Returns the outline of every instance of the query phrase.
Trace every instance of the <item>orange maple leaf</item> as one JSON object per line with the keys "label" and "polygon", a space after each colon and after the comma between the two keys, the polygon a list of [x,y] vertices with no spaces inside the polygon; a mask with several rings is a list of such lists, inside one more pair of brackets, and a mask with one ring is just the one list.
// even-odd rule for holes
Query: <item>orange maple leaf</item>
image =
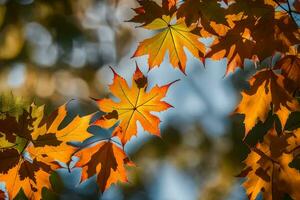
{"label": "orange maple leaf", "polygon": [[286,90],[285,82],[285,78],[281,75],[276,74],[271,70],[262,70],[255,74],[249,81],[250,85],[250,90],[242,92],[242,99],[240,103],[237,107],[235,111],[237,113],[244,114],[245,116],[244,122],[245,126],[245,137],[249,132],[253,127],[254,127],[258,120],[263,122],[265,121],[270,110],[277,115],[280,121],[283,129],[285,125],[289,115],[291,112],[300,110],[300,106],[296,99]]}
{"label": "orange maple leaf", "polygon": [[120,123],[115,134],[122,140],[122,144],[126,144],[131,138],[133,136],[137,134],[137,121],[139,121],[144,129],[152,134],[159,136],[160,134],[159,126],[160,120],[157,116],[150,113],[153,112],[160,112],[166,110],[172,106],[166,102],[161,100],[165,97],[169,87],[175,82],[162,86],[155,86],[147,92],[148,80],[137,67],[132,79],[132,85],[130,88],[125,79],[120,76],[112,69],[114,76],[113,83],[109,87],[113,95],[120,100],[116,102],[109,98],[96,100],[101,111],[108,113],[94,123],[104,128],[110,128],[120,120]]}
{"label": "orange maple leaf", "polygon": [[79,151],[75,154],[80,160],[76,163],[76,167],[82,167],[82,176],[81,180],[83,181],[97,174],[97,182],[102,192],[103,192],[107,189],[113,184],[117,183],[118,181],[123,182],[128,182],[126,172],[125,165],[129,166],[133,164],[126,155],[124,151],[120,147],[109,141],[104,142],[100,142],[92,146]]}

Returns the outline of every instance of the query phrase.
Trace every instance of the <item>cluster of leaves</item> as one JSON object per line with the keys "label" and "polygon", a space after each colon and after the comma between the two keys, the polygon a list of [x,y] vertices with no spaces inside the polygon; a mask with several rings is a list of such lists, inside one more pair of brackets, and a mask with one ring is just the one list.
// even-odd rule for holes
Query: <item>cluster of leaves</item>
{"label": "cluster of leaves", "polygon": [[[300,194],[298,190],[300,173],[289,165],[299,156],[299,129],[286,127],[290,114],[300,110],[300,106],[297,97],[299,91],[300,75],[298,48],[300,34],[295,15],[299,13],[299,0],[292,4],[286,0],[187,0],[180,2],[173,0],[162,0],[162,5],[150,0],[139,0],[140,7],[133,9],[136,14],[130,21],[141,24],[143,28],[156,31],[156,35],[140,43],[133,57],[148,55],[148,63],[150,69],[160,65],[168,51],[170,64],[185,73],[187,58],[184,47],[195,57],[203,62],[207,58],[219,60],[227,57],[227,66],[226,75],[243,67],[246,59],[253,61],[256,65],[267,59],[272,59],[269,68],[260,70],[250,78],[250,89],[242,92],[242,99],[235,112],[245,115],[245,140],[260,120],[263,124],[270,116],[274,121],[274,127],[266,132],[262,142],[249,147],[251,151],[245,161],[246,167],[241,176],[247,176],[244,186],[250,199],[255,199],[262,192],[265,199],[279,199],[287,194],[294,199],[300,199]],[[149,90],[147,77],[137,68],[132,77],[132,86],[112,69],[114,76],[113,82],[109,87],[114,98],[94,99],[104,114],[93,122],[93,114],[67,120],[67,104],[60,107],[48,117],[44,117],[44,106],[39,107],[33,104],[24,108],[21,113],[15,114],[3,111],[0,121],[0,143],[1,147],[0,180],[5,182],[9,197],[13,199],[21,189],[29,199],[40,199],[43,187],[51,187],[48,179],[52,171],[62,167],[63,163],[70,164],[73,155],[80,159],[74,166],[82,168],[82,182],[97,174],[97,182],[102,192],[118,181],[127,182],[126,165],[132,166],[133,164],[124,151],[124,146],[132,137],[137,135],[137,121],[149,133],[159,136],[160,119],[151,113],[164,111],[172,106],[162,100],[172,83],[162,86],[155,86]],[[87,130],[91,126],[114,129],[111,136],[104,140],[97,140],[78,147],[73,146],[71,142],[82,142],[90,139],[94,136]],[[209,45],[201,41],[200,38],[211,38],[213,42]],[[277,54],[281,59],[273,66],[273,58]]]}
{"label": "cluster of leaves", "polygon": [[[211,58],[215,60],[226,58],[228,61],[226,73],[233,72],[238,68],[243,68],[245,59],[249,59],[255,62],[259,62],[277,53],[285,55],[289,52],[290,47],[298,44],[299,38],[299,32],[298,27],[292,13],[298,13],[298,11],[290,10],[288,11],[282,6],[289,1],[265,0],[253,0],[249,1],[241,0],[233,1],[211,0],[187,0],[182,3],[176,3],[176,0],[163,0],[162,6],[150,0],[142,0],[138,1],[141,6],[133,10],[138,14],[129,21],[137,23],[141,23],[143,28],[151,30],[156,30],[159,32],[153,37],[142,41],[133,56],[149,55],[148,60],[150,68],[161,65],[167,50],[169,53],[169,60],[172,65],[184,72],[186,67],[186,55],[184,51],[184,46],[197,58],[202,61],[206,58]],[[208,48],[207,45],[199,41],[200,38],[206,38],[209,37],[213,39],[212,45]],[[299,3],[297,0],[295,6],[296,8]]]}
{"label": "cluster of leaves", "polygon": [[48,179],[52,171],[60,168],[60,162],[67,163],[75,150],[75,148],[67,144],[72,141],[82,142],[92,135],[87,130],[91,116],[76,117],[64,127],[60,127],[67,114],[67,109],[66,105],[61,106],[48,117],[44,116],[44,106],[37,106],[33,104],[24,109],[21,115],[10,115],[8,112],[4,113],[0,121],[1,126],[0,131],[1,135],[0,140],[1,148],[0,155],[1,159],[0,170],[0,180],[5,182],[6,189],[7,189],[9,198],[13,199],[19,192],[21,188],[29,199],[40,199],[42,188],[50,185]]}
{"label": "cluster of leaves", "polygon": [[[238,68],[244,68],[245,60],[251,60],[257,67],[264,61],[271,60],[267,68],[258,70],[249,80],[250,88],[242,93],[242,99],[234,113],[244,114],[245,133],[244,142],[252,150],[245,161],[246,168],[241,175],[246,178],[244,186],[250,199],[256,199],[262,191],[264,199],[282,199],[285,194],[294,199],[300,199],[300,195],[298,190],[300,177],[299,171],[291,167],[291,163],[299,157],[299,125],[292,128],[285,126],[292,112],[300,111],[300,107],[297,97],[299,92],[300,74],[300,63],[298,51],[300,32],[297,22],[300,6],[300,1],[274,0],[188,0],[181,2],[174,0],[163,0],[161,6],[152,0],[139,0],[140,7],[134,9],[136,15],[129,21],[141,24],[143,28],[157,31],[156,35],[141,42],[135,52],[133,57],[147,55],[150,69],[161,64],[168,50],[170,64],[175,68],[179,68],[185,74],[187,60],[184,46],[195,57],[202,61],[207,58],[218,60],[227,58],[226,76]],[[274,127],[265,133],[257,133],[254,129],[258,122],[264,123],[269,118],[273,119]],[[260,134],[265,135],[263,141],[252,146],[247,144],[247,137],[250,132],[254,134]],[[201,38],[212,38],[211,45],[200,41]],[[277,62],[273,63],[278,57]]]}
{"label": "cluster of leaves", "polygon": [[[37,106],[34,104],[22,107],[21,112],[16,113],[2,110],[0,121],[0,157],[1,161],[0,166],[0,180],[5,183],[9,198],[12,199],[16,197],[21,189],[28,199],[41,199],[41,196],[43,188],[52,188],[48,178],[52,172],[57,169],[62,167],[66,164],[71,166],[73,156],[78,157],[79,161],[74,166],[82,168],[82,182],[97,174],[97,182],[102,192],[111,186],[110,185],[119,181],[127,182],[125,165],[134,165],[129,159],[124,151],[124,146],[133,136],[137,134],[137,121],[140,122],[144,129],[155,135],[160,135],[159,127],[160,119],[149,112],[155,111],[157,112],[166,110],[172,106],[161,100],[166,94],[170,85],[160,86],[156,86],[147,91],[148,80],[137,67],[132,79],[132,86],[130,87],[124,78],[120,76],[112,69],[114,76],[114,80],[110,88],[113,95],[121,100],[117,103],[110,99],[103,99],[95,100],[99,106],[100,110],[107,113],[95,121],[92,120],[93,114],[71,118],[68,115],[67,104],[63,105],[46,117],[44,114],[44,106]],[[116,127],[111,137],[101,140],[95,140],[88,142],[94,136],[87,130],[92,126],[99,126],[103,128],[107,128]],[[88,141],[80,146],[75,146],[74,142],[83,142]],[[123,144],[119,144],[117,140],[111,138],[118,138]]]}
{"label": "cluster of leaves", "polygon": [[[299,58],[295,55],[288,55],[281,58],[272,69],[264,69],[257,72],[249,81],[250,85],[250,89],[242,92],[242,100],[234,112],[244,114],[245,134],[244,140],[247,145],[247,136],[251,134],[264,134],[263,142],[257,144],[253,147],[249,147],[251,151],[245,161],[246,167],[242,174],[247,177],[244,186],[250,199],[256,199],[260,192],[263,192],[264,199],[282,199],[284,195],[288,195],[294,199],[299,199],[300,195],[296,188],[299,186],[300,175],[299,171],[291,166],[293,162],[299,158],[299,122],[292,126],[288,125],[288,121],[295,121],[297,114],[300,110],[300,105],[297,99],[298,85],[300,80],[295,71],[299,70],[300,66],[296,64]],[[272,128],[266,133],[259,133],[254,129],[258,122],[264,123],[270,119],[274,124]],[[281,69],[281,73],[277,74],[273,69]]]}
{"label": "cluster of leaves", "polygon": [[[100,108],[105,114],[92,124],[105,128],[111,128],[115,126],[112,136],[118,138],[121,142],[121,147],[124,147],[129,140],[134,136],[137,135],[137,123],[138,121],[145,130],[154,135],[160,136],[159,124],[160,122],[159,118],[150,112],[157,112],[164,111],[171,107],[168,103],[162,100],[165,96],[169,88],[172,83],[164,86],[157,86],[157,85],[149,90],[147,89],[148,83],[147,77],[141,72],[137,66],[132,78],[132,86],[130,87],[124,78],[119,75],[112,69],[114,76],[113,82],[109,87],[112,94],[120,100],[116,102],[110,98],[98,99],[95,100]],[[126,182],[127,180],[125,165],[133,166],[134,165],[128,158],[122,148],[118,147],[118,143],[114,140],[110,139],[106,142],[101,142],[79,151],[75,153],[75,156],[79,157],[80,161],[76,163],[76,167],[83,167],[82,180],[85,180],[93,176],[97,173],[97,182],[102,192],[112,184],[118,181]]]}

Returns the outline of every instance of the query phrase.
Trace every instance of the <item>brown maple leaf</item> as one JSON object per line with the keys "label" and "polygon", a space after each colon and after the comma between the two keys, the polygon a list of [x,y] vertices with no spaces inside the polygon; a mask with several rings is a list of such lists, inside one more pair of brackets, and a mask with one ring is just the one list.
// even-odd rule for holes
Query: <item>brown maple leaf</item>
{"label": "brown maple leaf", "polygon": [[6,199],[6,195],[4,191],[0,190],[0,200],[5,200]]}
{"label": "brown maple leaf", "polygon": [[76,163],[76,167],[82,167],[82,176],[81,180],[83,181],[88,179],[96,174],[97,176],[97,182],[102,192],[109,188],[113,184],[120,182],[128,182],[127,178],[125,166],[133,165],[133,164],[126,155],[124,151],[114,143],[110,141],[100,142],[91,146],[80,151],[75,154],[80,160]]}
{"label": "brown maple leaf", "polygon": [[136,8],[133,9],[137,15],[128,21],[131,22],[143,24],[140,26],[144,26],[151,23],[153,21],[158,18],[162,18],[163,15],[174,15],[172,14],[176,12],[176,0],[162,0],[162,6],[158,5],[155,1],[149,0],[137,0],[140,5],[140,7]]}
{"label": "brown maple leaf", "polygon": [[299,12],[300,10],[300,0],[295,0],[293,4],[293,6],[296,10],[297,11]]}
{"label": "brown maple leaf", "polygon": [[243,68],[245,58],[250,59],[257,63],[258,59],[254,52],[255,45],[255,41],[252,39],[250,30],[247,28],[249,21],[247,20],[241,20],[235,24],[234,28],[229,30],[224,36],[220,36],[219,38],[215,40],[211,47],[211,50],[206,54],[205,58],[211,58],[215,60],[219,60],[223,58],[227,58],[227,65],[226,74],[228,74],[235,71],[238,67]]}
{"label": "brown maple leaf", "polygon": [[219,0],[186,0],[181,4],[176,13],[177,17],[180,18],[184,18],[187,25],[189,26],[194,23],[200,22],[203,23],[203,21],[211,22],[212,21],[216,22],[218,24],[223,24],[227,25],[226,14],[226,9],[221,7],[219,3]]}
{"label": "brown maple leaf", "polygon": [[291,81],[290,85],[289,83],[290,89],[292,91],[294,91],[300,88],[300,58],[299,56],[296,48],[291,48],[290,53],[287,55],[282,57],[276,64],[275,69],[281,69],[281,72],[283,76],[287,79]]}

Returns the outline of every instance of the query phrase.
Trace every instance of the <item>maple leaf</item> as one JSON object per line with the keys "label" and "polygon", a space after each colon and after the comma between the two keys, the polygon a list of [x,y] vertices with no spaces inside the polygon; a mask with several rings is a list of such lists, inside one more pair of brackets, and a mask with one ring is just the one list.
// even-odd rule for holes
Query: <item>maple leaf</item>
{"label": "maple leaf", "polygon": [[176,0],[162,0],[162,6],[158,5],[155,1],[149,0],[137,0],[140,5],[140,7],[136,8],[133,9],[137,15],[128,21],[130,22],[139,23],[143,26],[147,25],[153,21],[158,18],[162,18],[163,15],[167,15],[172,16],[176,11]]}
{"label": "maple leaf", "polygon": [[276,64],[275,69],[281,69],[282,75],[292,82],[292,84],[290,84],[292,92],[293,91],[294,91],[299,88],[300,88],[300,59],[298,54],[295,48],[292,48],[289,54],[281,58]]}
{"label": "maple leaf", "polygon": [[[87,131],[89,126],[92,115],[88,115],[81,117],[77,115],[65,126],[62,129],[61,126],[67,115],[67,103],[59,108],[49,116],[44,118],[38,118],[42,120],[38,123],[36,120],[34,132],[32,132],[34,148],[41,154],[46,153],[50,159],[57,160],[61,162],[67,163],[76,148],[69,145],[66,143],[73,142],[82,142],[93,135]],[[40,110],[40,114],[44,111]],[[55,148],[52,147],[55,146]]]}
{"label": "maple leaf", "polygon": [[[292,20],[288,13],[276,10],[275,9],[272,3],[266,0],[267,1],[238,1],[230,5],[226,12],[228,19],[234,18],[230,20],[229,26],[221,31],[222,35],[216,35],[216,38],[212,45],[210,50],[205,57],[217,60],[224,58],[227,58],[228,62],[227,67],[226,74],[233,72],[238,68],[243,68],[244,60],[249,59],[254,62],[261,61],[273,55],[277,52],[285,53],[288,52],[290,46],[298,44],[299,40],[299,28]],[[212,34],[216,34],[216,29],[220,27],[214,23],[210,26],[207,25],[203,27],[208,32]],[[268,27],[266,30],[266,23]]]}
{"label": "maple leaf", "polygon": [[[288,14],[284,12],[276,12],[275,17],[272,22],[265,21],[261,23],[261,28],[257,31],[253,33],[253,37],[257,44],[255,50],[259,60],[262,60],[279,52],[283,55],[288,54],[290,50],[290,47],[295,45],[299,43],[299,29],[297,25],[296,25]],[[274,26],[273,31],[268,33],[262,31],[267,23]]]}
{"label": "maple leaf", "polygon": [[211,47],[211,50],[206,54],[205,58],[210,58],[214,60],[218,60],[223,58],[227,58],[227,64],[226,75],[230,73],[230,72],[234,72],[237,67],[243,68],[244,60],[247,58],[253,60],[255,63],[259,59],[254,55],[255,41],[252,39],[250,31],[247,27],[249,22],[248,20],[241,20],[235,24],[234,28],[229,30],[224,36],[220,37],[214,41]]}
{"label": "maple leaf", "polygon": [[286,89],[285,82],[285,78],[281,75],[276,74],[271,70],[262,70],[256,73],[249,81],[250,85],[250,90],[242,92],[242,99],[240,103],[236,108],[235,113],[245,114],[244,122],[245,126],[245,136],[247,136],[248,132],[254,127],[258,120],[263,122],[265,121],[270,110],[277,115],[280,121],[283,129],[285,125],[287,120],[290,113],[294,111],[299,111],[300,107],[297,101]]}
{"label": "maple leaf", "polygon": [[0,164],[0,180],[5,182],[9,198],[13,199],[18,193],[21,188],[29,199],[41,199],[41,191],[43,187],[50,187],[48,178],[52,171],[60,167],[58,161],[67,163],[76,149],[66,143],[73,141],[82,141],[86,139],[91,135],[87,130],[91,116],[87,116],[82,118],[77,116],[65,126],[61,127],[63,121],[66,117],[67,112],[66,105],[60,107],[48,117],[44,117],[44,106],[38,107],[32,104],[28,110],[24,110],[21,116],[17,117],[12,117],[7,114],[5,118],[0,119],[0,157],[2,162]]}
{"label": "maple leaf", "polygon": [[52,170],[50,166],[41,162],[36,159],[30,160],[24,157],[20,152],[15,149],[7,149],[0,152],[1,163],[0,166],[1,170],[0,171],[0,180],[5,182],[8,193],[9,198],[12,199],[17,195],[21,188],[22,188],[28,199],[32,199],[41,200],[41,189],[44,187],[50,187],[48,178]]}
{"label": "maple leaf", "polygon": [[0,200],[5,200],[6,199],[6,195],[4,191],[0,190]]}
{"label": "maple leaf", "polygon": [[101,191],[103,192],[107,189],[113,184],[117,183],[118,181],[123,182],[128,182],[126,172],[125,165],[129,166],[133,164],[126,155],[124,151],[119,147],[109,140],[105,142],[100,142],[92,146],[79,151],[74,155],[81,159],[76,163],[76,167],[82,167],[82,176],[81,180],[83,181],[97,174],[97,182]]}
{"label": "maple leaf", "polygon": [[227,24],[225,12],[225,9],[220,6],[218,0],[186,0],[179,8],[176,14],[178,18],[183,18],[185,19],[185,23],[189,26],[194,23],[201,21],[202,24],[204,20],[209,22],[213,21],[219,24]]}
{"label": "maple leaf", "polygon": [[286,193],[294,199],[300,199],[300,193],[298,188],[300,183],[300,175],[298,170],[289,166],[295,157],[293,155],[287,148],[291,148],[290,140],[295,140],[292,134],[286,133],[278,135],[274,127],[265,136],[263,142],[252,148],[250,153],[244,162],[246,166],[244,170],[241,174],[242,177],[247,177],[247,178],[243,185],[245,188],[248,196],[250,200],[255,200],[262,191],[263,199],[267,200],[282,199]]}
{"label": "maple leaf", "polygon": [[300,10],[300,0],[295,0],[293,4],[293,6],[296,10],[297,11],[299,12]]}
{"label": "maple leaf", "polygon": [[[226,75],[231,72],[234,72],[238,67],[243,68],[244,62],[245,59],[249,59],[255,62],[262,60],[274,53],[274,49],[269,48],[267,52],[260,50],[265,47],[263,45],[264,39],[268,39],[272,38],[272,33],[274,36],[274,31],[272,27],[274,18],[274,8],[266,4],[262,1],[238,1],[229,6],[229,7],[226,11],[230,24],[229,29],[225,29],[226,33],[222,33],[222,35],[217,35],[217,37],[213,43],[209,52],[207,53],[206,58],[211,58],[215,60],[219,60],[223,58],[227,58],[227,64]],[[271,26],[266,31],[265,27],[266,22]],[[208,29],[207,32],[214,33]],[[268,54],[269,50],[273,53]],[[259,33],[259,37],[256,37]]]}
{"label": "maple leaf", "polygon": [[156,30],[160,32],[153,37],[140,42],[138,47],[133,56],[134,57],[145,55],[149,55],[148,61],[150,69],[161,64],[167,51],[169,52],[169,60],[173,67],[178,68],[183,72],[185,72],[186,64],[186,55],[184,51],[184,46],[196,57],[202,60],[205,52],[205,46],[199,41],[200,37],[197,35],[190,32],[196,28],[196,24],[189,27],[185,24],[184,19],[177,20],[175,24],[171,24],[172,17],[164,15],[163,14],[162,18],[158,18],[149,24],[143,27],[150,30]]}
{"label": "maple leaf", "polygon": [[132,79],[132,85],[130,88],[125,79],[120,76],[112,69],[114,76],[113,83],[109,87],[113,95],[121,101],[116,102],[111,99],[104,99],[96,100],[101,111],[105,112],[106,114],[94,123],[104,128],[110,128],[120,120],[120,123],[115,133],[121,140],[123,145],[131,139],[131,137],[137,134],[137,121],[139,121],[144,129],[152,134],[159,136],[160,134],[159,125],[160,121],[158,117],[150,113],[153,112],[160,112],[166,110],[172,106],[161,99],[165,97],[169,87],[175,82],[162,86],[155,86],[147,92],[148,80],[137,67]]}

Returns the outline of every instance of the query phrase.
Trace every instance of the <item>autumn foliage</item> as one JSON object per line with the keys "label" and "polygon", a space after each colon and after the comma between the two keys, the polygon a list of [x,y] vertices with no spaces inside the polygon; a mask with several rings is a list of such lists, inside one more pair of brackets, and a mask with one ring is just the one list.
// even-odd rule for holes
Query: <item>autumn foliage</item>
{"label": "autumn foliage", "polygon": [[[249,149],[250,153],[244,161],[245,169],[239,175],[244,178],[244,187],[250,200],[254,200],[262,193],[264,199],[282,199],[286,194],[295,200],[300,199],[300,175],[298,170],[290,166],[291,162],[300,156],[300,126],[290,128],[286,126],[293,112],[300,112],[300,106],[298,98],[300,85],[300,59],[298,49],[300,34],[296,16],[300,13],[300,2],[283,0],[164,0],[160,3],[150,0],[138,0],[139,7],[133,8],[134,16],[129,21],[148,31],[153,31],[153,36],[140,42],[132,58],[147,55],[149,70],[154,70],[166,59],[175,68],[185,73],[188,66],[187,58],[192,56],[204,64],[206,59],[218,60],[227,59],[226,76],[243,69],[246,61],[250,61],[256,65],[256,73],[250,77],[248,89],[241,92],[241,99],[234,112],[244,117],[245,132],[243,142]],[[160,118],[154,113],[168,110],[172,106],[164,100],[170,87],[175,81],[162,86],[156,85],[149,89],[147,76],[137,67],[129,83],[111,67],[114,82],[108,87],[113,97],[97,99],[93,96],[93,100],[103,115],[94,120],[96,113],[85,116],[77,116],[65,122],[68,117],[68,103],[60,107],[45,117],[44,106],[37,106],[33,103],[25,107],[20,113],[0,112],[0,181],[4,181],[9,199],[14,199],[21,189],[29,199],[41,199],[43,187],[50,188],[49,177],[53,171],[63,167],[62,163],[69,165],[73,157],[79,158],[74,167],[82,169],[81,182],[96,175],[99,188],[102,193],[114,183],[128,181],[126,167],[135,165],[126,154],[123,147],[138,134],[137,123],[150,134],[160,136]],[[83,142],[94,136],[89,130],[93,125],[105,129],[114,128],[111,137],[78,146],[72,144]],[[255,127],[259,124],[264,124],[269,118],[272,122],[272,128],[266,132],[255,132]],[[248,135],[262,135],[262,140],[253,145],[247,143]],[[268,62],[267,67],[262,67],[262,62]],[[0,200],[6,194],[0,191]],[[205,37],[212,42],[204,41]]]}

